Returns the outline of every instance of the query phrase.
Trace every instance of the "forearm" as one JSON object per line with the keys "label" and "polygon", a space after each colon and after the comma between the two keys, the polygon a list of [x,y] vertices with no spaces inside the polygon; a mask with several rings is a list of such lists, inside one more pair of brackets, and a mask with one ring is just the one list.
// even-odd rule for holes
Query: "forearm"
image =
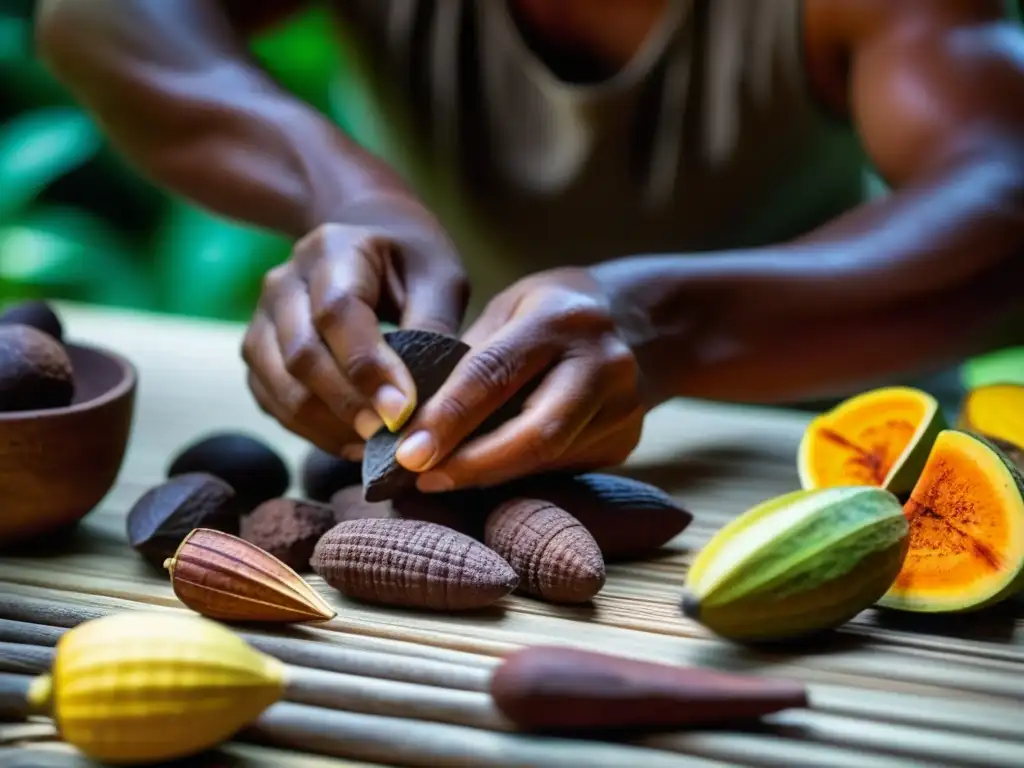
{"label": "forearm", "polygon": [[752,251],[624,259],[600,265],[593,272],[615,302],[647,378],[653,403],[677,395],[760,402],[781,402],[823,396],[945,364],[1005,341],[1006,328],[1023,304],[1020,282],[1024,275],[1024,155],[1005,154],[990,161],[979,158],[952,166],[887,198],[862,207],[795,242]]}
{"label": "forearm", "polygon": [[333,218],[353,200],[405,191],[397,175],[343,134],[324,117],[280,89],[252,61],[223,8],[207,0],[42,0],[38,14],[38,36],[41,52],[53,70],[101,124],[115,147],[152,180],[222,215],[297,236]]}

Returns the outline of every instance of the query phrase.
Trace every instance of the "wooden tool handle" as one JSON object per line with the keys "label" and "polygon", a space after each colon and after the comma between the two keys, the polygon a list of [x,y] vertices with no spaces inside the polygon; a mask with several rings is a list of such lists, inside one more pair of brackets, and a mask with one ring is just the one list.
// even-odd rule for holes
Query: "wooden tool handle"
{"label": "wooden tool handle", "polygon": [[10,722],[25,720],[30,713],[30,709],[27,697],[33,677],[29,675],[0,673],[0,721]]}

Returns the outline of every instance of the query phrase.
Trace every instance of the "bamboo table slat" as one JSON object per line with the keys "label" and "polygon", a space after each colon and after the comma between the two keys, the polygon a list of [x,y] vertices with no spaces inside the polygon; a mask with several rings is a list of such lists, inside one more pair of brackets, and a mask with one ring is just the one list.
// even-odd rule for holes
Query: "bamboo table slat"
{"label": "bamboo table slat", "polygon": [[[324,710],[291,701],[276,705],[250,731],[193,765],[228,765],[238,768],[382,765],[628,765],[852,766],[1024,766],[1024,632],[1019,601],[983,614],[936,618],[895,618],[866,610],[823,645],[785,652],[749,651],[719,640],[679,614],[678,601],[688,562],[696,550],[724,523],[758,501],[798,487],[794,452],[809,415],[787,411],[679,400],[662,406],[648,420],[641,445],[622,471],[665,488],[696,515],[693,524],[656,559],[609,566],[607,584],[591,606],[566,608],[514,595],[488,611],[463,615],[438,615],[372,607],[348,601],[311,576],[310,581],[339,611],[328,624],[300,628],[310,666],[326,670],[348,686],[347,710]],[[279,449],[296,471],[307,446],[263,415],[247,395],[239,352],[242,326],[62,305],[69,338],[111,346],[131,359],[141,374],[133,435],[119,480],[106,499],[59,550],[0,556],[0,641],[21,642],[34,621],[36,636],[56,637],[37,625],[68,626],[68,611],[182,610],[165,579],[145,566],[125,544],[125,511],[145,489],[161,480],[171,454],[206,431],[237,428],[262,437]],[[518,734],[492,716],[444,715],[453,706],[476,707],[479,686],[504,652],[535,642],[570,645],[651,660],[797,678],[810,685],[811,707],[774,714],[756,727],[691,731],[607,744]],[[49,723],[0,725],[0,765],[83,766],[90,764],[57,740]],[[52,608],[45,617],[16,615],[15,600]],[[273,653],[274,638],[258,639]],[[302,674],[315,681],[316,671],[305,667]]]}

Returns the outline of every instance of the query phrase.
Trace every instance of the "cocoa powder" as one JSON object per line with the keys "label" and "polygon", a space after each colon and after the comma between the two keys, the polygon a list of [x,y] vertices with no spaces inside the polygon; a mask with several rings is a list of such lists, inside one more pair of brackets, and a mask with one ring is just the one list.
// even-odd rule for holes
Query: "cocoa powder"
{"label": "cocoa powder", "polygon": [[310,560],[317,541],[335,525],[334,511],[330,506],[308,501],[285,498],[267,500],[241,519],[240,532],[241,538],[274,556],[299,573],[310,572]]}

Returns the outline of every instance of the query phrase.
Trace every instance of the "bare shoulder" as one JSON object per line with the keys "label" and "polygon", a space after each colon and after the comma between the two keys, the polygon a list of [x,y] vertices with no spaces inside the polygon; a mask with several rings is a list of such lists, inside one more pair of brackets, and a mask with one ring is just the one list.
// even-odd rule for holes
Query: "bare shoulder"
{"label": "bare shoulder", "polygon": [[981,36],[1006,34],[1020,36],[1020,27],[1007,18],[1005,0],[804,0],[804,48],[809,77],[816,96],[830,110],[844,116],[849,114],[849,84],[851,69],[859,51],[867,47],[884,44],[895,45],[923,39],[939,42],[968,29],[978,30]]}

